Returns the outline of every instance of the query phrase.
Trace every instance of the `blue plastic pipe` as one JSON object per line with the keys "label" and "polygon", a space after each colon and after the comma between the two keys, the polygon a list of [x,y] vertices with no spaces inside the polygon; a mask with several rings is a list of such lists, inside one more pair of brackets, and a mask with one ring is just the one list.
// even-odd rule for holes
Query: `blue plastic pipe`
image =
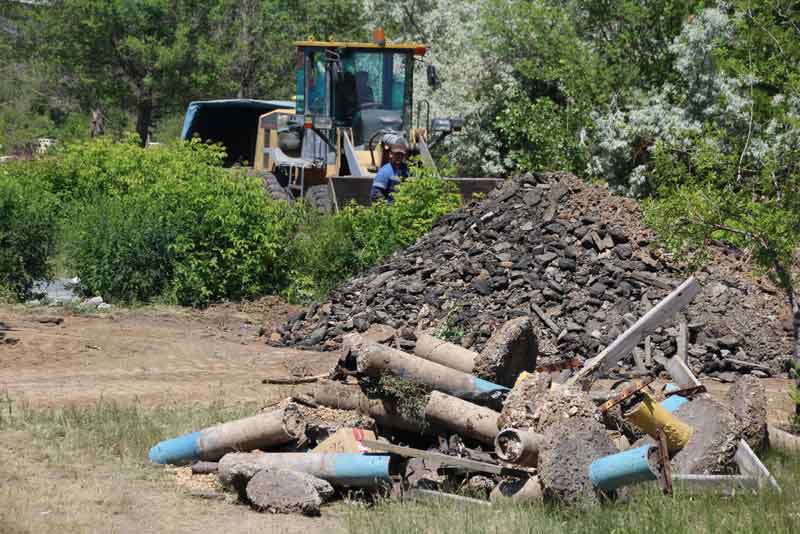
{"label": "blue plastic pipe", "polygon": [[336,453],[272,453],[255,452],[251,453],[233,453],[225,455],[218,464],[218,474],[221,482],[226,485],[230,485],[234,474],[242,472],[256,472],[261,470],[281,468],[306,473],[327,481],[335,486],[358,487],[371,487],[390,480],[389,469],[390,456],[382,454]]}
{"label": "blue plastic pipe", "polygon": [[296,440],[305,433],[305,422],[296,405],[290,404],[282,409],[228,422],[160,442],[149,450],[149,459],[156,464],[181,464],[197,460],[216,461],[228,452],[273,448]]}
{"label": "blue plastic pipe", "polygon": [[[652,471],[648,462],[648,452],[654,446],[650,444],[635,449],[631,449],[601,458],[592,462],[589,469],[589,476],[594,486],[605,491],[612,491],[621,487],[645,481],[656,479],[656,475]],[[689,401],[685,398],[675,394],[661,402],[660,405],[672,413]]]}
{"label": "blue plastic pipe", "polygon": [[594,460],[590,466],[590,479],[596,488],[606,491],[612,491],[624,486],[655,479],[655,474],[651,471],[648,461],[648,452],[654,445],[646,445]]}

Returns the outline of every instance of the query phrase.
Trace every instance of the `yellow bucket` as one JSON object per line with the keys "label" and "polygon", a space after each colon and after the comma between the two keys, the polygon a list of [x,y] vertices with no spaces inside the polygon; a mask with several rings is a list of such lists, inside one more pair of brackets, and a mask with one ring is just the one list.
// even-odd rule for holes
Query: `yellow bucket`
{"label": "yellow bucket", "polygon": [[642,391],[643,400],[623,415],[627,420],[655,439],[657,439],[656,429],[661,427],[665,435],[668,449],[671,454],[685,447],[693,433],[693,428],[676,417],[662,406],[651,396],[646,392]]}

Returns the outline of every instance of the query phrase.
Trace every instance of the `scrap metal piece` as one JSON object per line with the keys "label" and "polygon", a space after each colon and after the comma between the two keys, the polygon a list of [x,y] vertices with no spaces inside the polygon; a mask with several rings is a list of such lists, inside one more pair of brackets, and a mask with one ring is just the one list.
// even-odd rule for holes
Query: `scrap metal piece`
{"label": "scrap metal piece", "polygon": [[657,447],[656,477],[663,494],[668,495],[672,495],[673,491],[672,479],[669,453],[665,431],[660,427],[656,429],[657,439]]}
{"label": "scrap metal piece", "polygon": [[621,392],[611,399],[602,404],[598,409],[600,414],[604,414],[618,404],[630,398],[638,393],[655,381],[655,377],[652,376],[641,382],[635,382],[629,386],[624,388]]}
{"label": "scrap metal piece", "polygon": [[706,386],[702,384],[699,385],[687,387],[679,389],[673,389],[665,392],[665,396],[669,397],[677,395],[690,399],[694,398],[694,396],[708,392]]}

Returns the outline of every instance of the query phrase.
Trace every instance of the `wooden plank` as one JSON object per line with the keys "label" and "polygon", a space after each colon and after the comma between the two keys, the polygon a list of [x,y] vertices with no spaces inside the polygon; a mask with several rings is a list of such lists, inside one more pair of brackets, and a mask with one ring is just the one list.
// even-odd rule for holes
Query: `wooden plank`
{"label": "wooden plank", "polygon": [[656,278],[653,276],[643,273],[634,271],[626,274],[627,277],[632,279],[664,290],[671,291],[674,289],[673,286]]}
{"label": "wooden plank", "polygon": [[679,314],[679,328],[677,338],[677,357],[688,365],[688,323],[685,314]]}
{"label": "wooden plank", "polygon": [[756,478],[758,480],[759,488],[769,485],[774,492],[780,494],[782,491],[776,480],[754,452],[752,450],[745,440],[740,441],[734,458],[742,474]]}
{"label": "wooden plank", "polygon": [[374,440],[364,439],[361,443],[368,448],[408,457],[415,457],[427,459],[447,465],[458,467],[477,472],[483,472],[501,475],[518,476],[527,476],[531,472],[527,470],[510,468],[464,458],[460,458],[432,451],[426,451],[395,445]]}
{"label": "wooden plank", "polygon": [[531,302],[530,306],[532,310],[548,327],[555,335],[560,335],[560,330],[554,321],[535,303]]}
{"label": "wooden plank", "polygon": [[762,364],[758,364],[737,359],[733,358],[724,358],[724,361],[734,366],[742,367],[755,370],[759,370],[771,376],[772,375],[772,371],[770,367]]}
{"label": "wooden plank", "polygon": [[587,361],[582,369],[565,383],[570,386],[590,378],[598,372],[607,372],[634,349],[646,335],[650,333],[665,321],[671,319],[676,313],[682,309],[702,290],[694,277],[690,277],[637,321],[597,356]]}
{"label": "wooden plank", "polygon": [[681,388],[695,387],[701,385],[701,383],[682,359],[676,355],[663,361],[662,363],[672,378],[673,382]]}

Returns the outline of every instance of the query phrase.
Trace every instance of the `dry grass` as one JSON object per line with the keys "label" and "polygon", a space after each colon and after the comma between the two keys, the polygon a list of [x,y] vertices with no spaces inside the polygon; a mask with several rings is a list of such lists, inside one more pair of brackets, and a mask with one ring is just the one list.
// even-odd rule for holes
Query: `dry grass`
{"label": "dry grass", "polygon": [[145,532],[263,532],[267,531],[300,532],[332,531],[337,527],[336,512],[321,519],[313,519],[257,514],[245,506],[190,497],[183,488],[178,486],[172,473],[147,463],[147,451],[157,441],[240,416],[253,413],[256,407],[238,406],[226,407],[219,403],[208,406],[173,406],[150,409],[135,405],[124,406],[103,402],[91,406],[37,409],[6,402],[0,404],[0,533]]}

